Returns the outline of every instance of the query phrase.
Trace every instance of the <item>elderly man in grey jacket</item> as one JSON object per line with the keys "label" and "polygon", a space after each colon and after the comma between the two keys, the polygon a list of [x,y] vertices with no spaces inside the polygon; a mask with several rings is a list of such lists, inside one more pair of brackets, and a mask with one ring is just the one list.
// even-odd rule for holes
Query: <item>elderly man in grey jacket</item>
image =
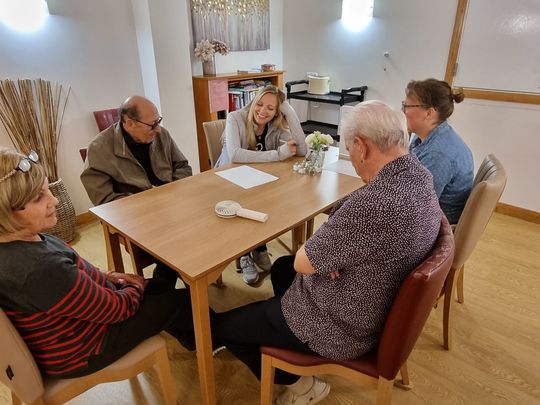
{"label": "elderly man in grey jacket", "polygon": [[[139,96],[131,96],[119,107],[120,121],[98,134],[89,145],[84,169],[80,177],[91,201],[97,205],[118,199],[164,184],[187,177],[192,175],[192,169],[166,129],[160,126],[162,118],[154,104],[146,98]],[[154,276],[168,280],[173,288],[179,274],[156,259],[157,265],[154,271]],[[181,339],[184,346],[194,350],[194,343],[191,335]]]}
{"label": "elderly man in grey jacket", "polygon": [[192,175],[192,170],[187,161],[166,129],[160,126],[161,118],[155,105],[149,100],[140,96],[131,96],[120,107],[120,121],[98,134],[89,145],[85,167],[80,177],[90,199],[95,206],[136,193]]}

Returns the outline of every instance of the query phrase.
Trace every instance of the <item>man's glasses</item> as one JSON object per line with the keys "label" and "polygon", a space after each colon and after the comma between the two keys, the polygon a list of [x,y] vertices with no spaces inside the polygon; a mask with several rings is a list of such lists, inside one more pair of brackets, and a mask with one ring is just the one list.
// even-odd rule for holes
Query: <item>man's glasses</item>
{"label": "man's glasses", "polygon": [[0,183],[6,180],[12,176],[18,171],[24,172],[28,172],[31,168],[31,162],[36,163],[39,161],[39,157],[37,153],[33,150],[26,156],[21,158],[16,168],[13,169],[0,179]]}
{"label": "man's glasses", "polygon": [[425,104],[406,104],[403,100],[402,102],[402,110],[405,114],[407,108],[416,108],[414,107],[421,108],[429,108],[429,106]]}
{"label": "man's glasses", "polygon": [[136,119],[132,118],[131,119],[137,122],[145,125],[149,127],[151,131],[152,130],[153,130],[159,126],[163,119],[164,118],[160,116],[154,123],[150,124]]}

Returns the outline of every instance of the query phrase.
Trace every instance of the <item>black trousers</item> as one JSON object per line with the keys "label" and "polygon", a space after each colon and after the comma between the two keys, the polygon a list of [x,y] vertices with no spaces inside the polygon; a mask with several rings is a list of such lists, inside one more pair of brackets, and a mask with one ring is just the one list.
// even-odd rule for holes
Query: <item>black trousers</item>
{"label": "black trousers", "polygon": [[[271,279],[276,296],[268,300],[257,302],[222,313],[212,315],[212,329],[215,340],[226,346],[238,358],[245,363],[259,380],[261,376],[261,359],[260,346],[265,345],[294,350],[309,353],[314,353],[309,347],[295,336],[287,324],[281,309],[281,297],[290,285],[296,274],[293,267],[294,255],[278,258],[274,263],[271,272]],[[275,374],[274,382],[278,384],[291,384],[297,381],[300,377],[278,369]]]}
{"label": "black trousers", "polygon": [[90,357],[88,369],[82,375],[89,374],[102,369],[120,358],[148,338],[164,330],[178,339],[188,333],[193,333],[192,311],[189,290],[185,289],[174,289],[168,281],[163,279],[150,279],[144,293],[144,297],[137,312],[130,318],[122,322],[110,325],[105,337],[100,354]]}

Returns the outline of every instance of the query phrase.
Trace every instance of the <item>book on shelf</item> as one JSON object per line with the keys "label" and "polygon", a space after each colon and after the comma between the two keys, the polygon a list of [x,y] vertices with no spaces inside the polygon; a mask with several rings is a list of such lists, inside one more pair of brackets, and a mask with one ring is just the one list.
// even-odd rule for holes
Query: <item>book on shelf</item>
{"label": "book on shelf", "polygon": [[237,70],[237,74],[245,74],[256,73],[260,73],[263,71],[259,68],[252,68],[250,69],[239,69]]}
{"label": "book on shelf", "polygon": [[250,102],[261,88],[269,84],[271,84],[271,80],[256,80],[250,79],[236,82],[230,83],[228,91],[229,95],[229,112],[231,112],[242,108]]}

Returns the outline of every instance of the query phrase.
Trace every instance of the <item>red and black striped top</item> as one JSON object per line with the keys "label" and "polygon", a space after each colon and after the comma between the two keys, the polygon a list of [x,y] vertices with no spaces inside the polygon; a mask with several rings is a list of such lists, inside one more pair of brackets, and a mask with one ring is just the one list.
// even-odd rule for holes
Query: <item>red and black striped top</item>
{"label": "red and black striped top", "polygon": [[0,304],[28,346],[43,374],[53,377],[62,377],[86,369],[90,355],[99,353],[108,325],[126,320],[138,310],[142,295],[133,285],[118,287],[107,280],[101,271],[82,258],[70,247],[60,240],[50,235],[41,235],[42,240],[38,242],[17,241],[0,244]]}

